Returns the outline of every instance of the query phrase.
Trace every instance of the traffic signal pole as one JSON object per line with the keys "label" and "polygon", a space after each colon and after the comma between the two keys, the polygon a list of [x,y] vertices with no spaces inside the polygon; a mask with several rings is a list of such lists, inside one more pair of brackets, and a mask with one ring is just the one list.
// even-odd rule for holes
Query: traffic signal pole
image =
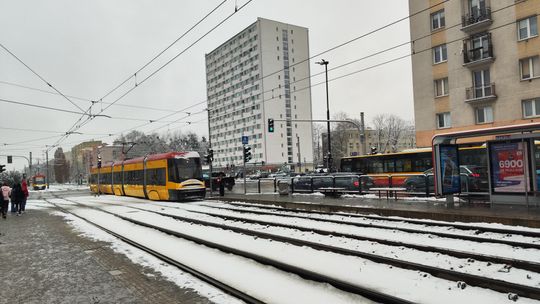
{"label": "traffic signal pole", "polygon": [[[274,121],[291,122],[328,122],[328,124],[331,122],[337,122],[348,123],[353,125],[358,129],[359,133],[359,141],[361,144],[364,133],[361,125],[357,124],[355,121],[349,120],[329,120],[331,119],[325,120],[320,120],[300,119],[268,119],[269,121],[272,120],[272,125]],[[361,151],[359,149],[358,153],[360,154]],[[328,142],[328,146],[332,143]]]}
{"label": "traffic signal pole", "polygon": [[[244,194],[248,193],[247,192],[246,185],[246,161],[245,156],[244,154],[243,161],[243,172],[244,188]],[[245,146],[244,144],[243,149],[245,152]]]}

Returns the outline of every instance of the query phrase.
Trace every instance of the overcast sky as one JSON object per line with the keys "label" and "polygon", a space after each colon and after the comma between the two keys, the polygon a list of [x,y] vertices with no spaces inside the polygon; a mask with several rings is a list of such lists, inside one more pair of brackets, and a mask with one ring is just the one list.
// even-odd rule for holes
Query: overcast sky
{"label": "overcast sky", "polygon": [[[112,143],[117,134],[134,129],[145,132],[193,131],[200,135],[207,135],[205,66],[204,55],[261,17],[309,28],[310,56],[320,53],[408,15],[407,0],[381,0],[377,1],[343,0],[326,1],[318,0],[253,0],[220,26],[143,83],[139,83],[198,39],[248,0],[227,1],[214,13],[154,62],[107,97],[103,98],[107,93],[125,80],[223,1],[161,0],[95,0],[91,1],[73,0],[0,0],[0,43],[49,83],[69,98],[36,90],[54,91],[47,84],[5,50],[0,47],[0,164],[6,163],[5,155],[28,155],[32,150],[35,163],[44,159],[45,148],[57,144],[68,152],[74,144],[93,139]],[[413,103],[410,58],[401,60],[330,82],[330,113],[344,112],[356,119],[364,110],[368,124],[376,114],[393,113],[407,120],[413,121]],[[313,63],[321,59],[328,60],[330,69],[384,49],[409,41],[409,25],[408,20],[311,59],[311,75],[324,71],[324,67]],[[410,47],[403,47],[329,72],[330,79],[354,72],[409,53]],[[67,138],[61,138],[82,115],[10,103],[5,100],[81,113],[91,105],[90,100],[101,100],[92,107],[92,114],[102,113],[111,117],[95,117]],[[326,98],[324,84],[312,87],[313,119],[326,119]],[[20,169],[26,164],[26,160],[16,157],[8,169]],[[177,113],[161,121],[143,124],[189,107],[190,115]],[[313,76],[312,85],[324,81],[324,75]],[[116,100],[131,89],[128,95]],[[53,158],[55,147],[48,157]]]}

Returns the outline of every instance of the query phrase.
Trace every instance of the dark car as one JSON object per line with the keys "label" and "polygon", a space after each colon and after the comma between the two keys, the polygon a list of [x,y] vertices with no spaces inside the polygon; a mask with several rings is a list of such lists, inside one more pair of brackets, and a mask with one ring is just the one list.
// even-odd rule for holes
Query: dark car
{"label": "dark car", "polygon": [[355,192],[366,191],[373,186],[373,181],[369,176],[358,173],[334,173],[330,174],[326,173],[317,173],[309,175],[301,176],[293,178],[294,192],[307,192],[316,191],[320,188],[326,188],[330,187],[343,188],[345,192]]}
{"label": "dark car", "polygon": [[[224,184],[225,188],[230,191],[232,190],[234,185],[235,185],[235,181],[234,177],[230,176],[226,176],[224,172],[212,172],[212,190],[217,190],[219,185],[218,186],[218,181],[221,180]],[[209,171],[203,171],[203,179],[205,183],[206,188],[210,187],[209,175]]]}
{"label": "dark car", "polygon": [[433,192],[434,187],[433,168],[432,168],[425,171],[421,174],[408,177],[404,182],[404,187],[410,192],[426,192],[426,184],[429,185],[429,192]]}
{"label": "dark car", "polygon": [[461,165],[460,168],[461,182],[462,192],[487,192],[489,189],[488,174],[486,166],[471,165]]}
{"label": "dark car", "polygon": [[[471,165],[461,165],[460,168],[461,192],[484,192],[488,191],[488,177],[487,168],[483,166]],[[428,184],[429,192],[434,192],[434,185],[433,168],[432,168],[425,171],[420,175],[411,176],[406,179],[403,186],[410,192],[426,192],[426,183]]]}

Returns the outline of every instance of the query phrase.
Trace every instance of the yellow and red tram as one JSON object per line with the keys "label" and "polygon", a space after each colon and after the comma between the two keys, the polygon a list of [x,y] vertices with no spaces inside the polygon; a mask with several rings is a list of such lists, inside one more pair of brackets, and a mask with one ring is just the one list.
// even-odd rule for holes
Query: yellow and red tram
{"label": "yellow and red tram", "polygon": [[95,166],[91,168],[90,187],[92,192],[97,193],[99,188],[99,193],[139,197],[154,200],[178,201],[191,198],[204,198],[206,189],[202,177],[202,168],[199,154],[195,152],[171,152],[159,154],[149,155],[124,161],[103,164],[101,168]]}

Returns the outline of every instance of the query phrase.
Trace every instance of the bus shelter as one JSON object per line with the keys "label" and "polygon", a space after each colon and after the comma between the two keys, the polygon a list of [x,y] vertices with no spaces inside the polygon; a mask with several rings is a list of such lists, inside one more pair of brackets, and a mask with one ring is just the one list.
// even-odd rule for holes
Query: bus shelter
{"label": "bus shelter", "polygon": [[432,138],[432,154],[434,166],[434,176],[435,192],[437,196],[445,196],[448,202],[452,202],[454,195],[461,192],[460,171],[460,163],[457,143],[459,139],[483,137],[492,138],[484,142],[486,147],[487,159],[486,164],[478,164],[487,166],[490,203],[514,204],[539,207],[540,203],[540,144],[535,144],[540,142],[540,123],[528,123],[524,124],[438,134]]}

